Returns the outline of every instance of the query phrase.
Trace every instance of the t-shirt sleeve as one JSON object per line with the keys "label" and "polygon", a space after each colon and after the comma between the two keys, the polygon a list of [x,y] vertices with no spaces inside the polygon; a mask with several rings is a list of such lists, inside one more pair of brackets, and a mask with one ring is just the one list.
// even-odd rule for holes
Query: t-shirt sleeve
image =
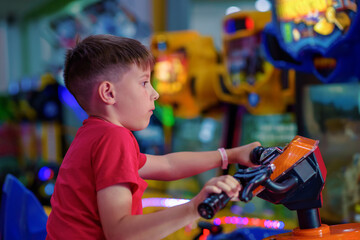
{"label": "t-shirt sleeve", "polygon": [[143,167],[145,165],[147,158],[145,154],[141,153],[140,152],[139,163],[139,169]]}
{"label": "t-shirt sleeve", "polygon": [[92,161],[96,187],[96,192],[104,188],[120,183],[129,183],[132,192],[135,192],[138,187],[138,170],[140,164],[145,164],[146,158],[146,155],[144,160],[142,156],[137,150],[137,144],[131,135],[131,132],[121,128],[112,128],[105,132],[105,133],[99,141],[96,148],[93,152]]}

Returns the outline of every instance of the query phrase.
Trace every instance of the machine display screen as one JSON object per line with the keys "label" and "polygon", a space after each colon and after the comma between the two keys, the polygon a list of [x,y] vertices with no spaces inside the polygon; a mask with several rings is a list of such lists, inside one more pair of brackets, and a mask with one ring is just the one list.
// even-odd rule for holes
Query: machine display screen
{"label": "machine display screen", "polygon": [[326,0],[275,0],[277,20],[282,38],[291,56],[297,56],[300,51],[307,49],[328,48],[342,37],[346,35],[352,23],[354,22],[357,10],[357,5],[355,0],[336,0],[332,1]]}
{"label": "machine display screen", "polygon": [[256,81],[263,81],[267,78],[264,77],[268,71],[270,71],[273,69],[271,65],[265,61],[262,51],[260,51],[260,34],[250,36],[231,40],[226,43],[226,49],[228,49],[226,58],[228,71],[231,79],[231,83],[234,87],[238,87],[242,84],[248,83],[246,84],[254,85]]}
{"label": "machine display screen", "polygon": [[154,69],[154,76],[156,83],[156,88],[159,93],[173,94],[178,92],[182,89],[184,85],[187,80],[187,61],[184,54],[180,52],[176,52],[174,53],[168,54],[158,57],[155,64]]}

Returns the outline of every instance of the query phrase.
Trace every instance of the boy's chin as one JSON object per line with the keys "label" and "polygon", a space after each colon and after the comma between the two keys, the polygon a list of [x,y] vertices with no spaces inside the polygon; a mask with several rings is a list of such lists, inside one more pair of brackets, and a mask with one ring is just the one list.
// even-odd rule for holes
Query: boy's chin
{"label": "boy's chin", "polygon": [[149,122],[146,122],[148,123],[141,126],[140,125],[138,126],[134,126],[129,130],[134,131],[139,131],[143,130],[147,128],[149,124]]}

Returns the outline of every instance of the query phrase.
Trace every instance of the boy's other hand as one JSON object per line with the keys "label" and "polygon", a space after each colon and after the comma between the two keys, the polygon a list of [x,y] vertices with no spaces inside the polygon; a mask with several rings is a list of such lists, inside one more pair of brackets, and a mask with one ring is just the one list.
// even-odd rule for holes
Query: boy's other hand
{"label": "boy's other hand", "polygon": [[222,176],[211,178],[204,186],[197,196],[195,196],[192,200],[196,212],[197,212],[197,208],[199,204],[205,200],[211,193],[216,193],[218,194],[222,192],[225,192],[230,198],[235,200],[238,199],[238,195],[240,190],[241,190],[241,186],[239,182],[233,177],[229,175],[222,175]]}

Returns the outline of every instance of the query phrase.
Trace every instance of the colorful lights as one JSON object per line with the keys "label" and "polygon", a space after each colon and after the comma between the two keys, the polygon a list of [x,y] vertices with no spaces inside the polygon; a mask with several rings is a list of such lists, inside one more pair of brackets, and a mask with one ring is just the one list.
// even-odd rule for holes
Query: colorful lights
{"label": "colorful lights", "polygon": [[225,32],[229,34],[233,34],[237,32],[237,31],[248,30],[253,30],[255,26],[254,20],[253,19],[249,17],[244,17],[246,18],[239,18],[231,19],[227,20],[224,24],[224,28]]}
{"label": "colorful lights", "polygon": [[161,96],[161,94],[167,94],[171,95],[172,94],[179,93],[183,88],[187,80],[187,61],[183,52],[173,53],[174,54],[163,55],[158,57],[154,67],[154,80],[155,78],[154,86]]}
{"label": "colorful lights", "polygon": [[206,240],[209,235],[210,235],[210,231],[207,229],[203,229],[203,233],[199,238],[199,240]]}
{"label": "colorful lights", "polygon": [[143,198],[142,201],[143,208],[148,207],[172,207],[186,203],[190,201],[189,199],[183,199],[165,198]]}
{"label": "colorful lights", "polygon": [[227,224],[231,224],[239,226],[252,226],[269,228],[274,229],[284,229],[285,225],[284,222],[276,220],[268,220],[256,218],[239,217],[233,216],[228,216],[226,217],[216,218],[213,220],[213,224],[216,225]]}
{"label": "colorful lights", "polygon": [[44,191],[47,196],[51,196],[53,194],[54,190],[54,188],[55,184],[52,182],[48,183],[47,183],[44,188]]}
{"label": "colorful lights", "polygon": [[245,23],[246,29],[250,30],[254,29],[255,25],[254,20],[251,18],[247,17],[245,20]]}
{"label": "colorful lights", "polygon": [[258,0],[255,2],[255,6],[256,10],[257,10],[261,12],[265,12],[271,10],[271,4],[269,0]]}
{"label": "colorful lights", "polygon": [[259,95],[253,92],[249,94],[248,97],[248,101],[251,106],[252,107],[253,107],[257,106],[260,100],[260,99]]}
{"label": "colorful lights", "polygon": [[[273,220],[254,218],[243,217],[231,216],[226,216],[222,217],[213,219],[213,224],[217,226],[228,224],[232,224],[238,226],[236,227],[252,226],[265,228],[276,229],[284,229],[285,225],[284,222],[277,220]],[[143,208],[150,207],[172,207],[186,203],[190,201],[189,199],[162,198],[143,198],[142,201]]]}
{"label": "colorful lights", "polygon": [[241,9],[239,7],[235,6],[231,6],[227,8],[225,14],[226,15],[227,15],[237,12],[241,11]]}
{"label": "colorful lights", "polygon": [[284,229],[285,225],[284,222],[275,220],[265,220],[264,225],[267,228],[280,229]]}
{"label": "colorful lights", "polygon": [[54,170],[46,166],[43,166],[38,172],[38,176],[39,180],[43,182],[38,191],[40,191],[39,192],[41,196],[46,198],[51,196],[53,194],[55,185],[53,180],[55,175]]}
{"label": "colorful lights", "polygon": [[42,181],[47,181],[53,179],[54,175],[54,171],[50,168],[45,166],[46,167],[43,167],[39,170],[38,175],[39,179]]}
{"label": "colorful lights", "polygon": [[49,181],[51,182],[44,183],[39,187],[38,192],[39,193],[41,197],[46,198],[50,198],[54,191],[55,182],[53,181]]}

